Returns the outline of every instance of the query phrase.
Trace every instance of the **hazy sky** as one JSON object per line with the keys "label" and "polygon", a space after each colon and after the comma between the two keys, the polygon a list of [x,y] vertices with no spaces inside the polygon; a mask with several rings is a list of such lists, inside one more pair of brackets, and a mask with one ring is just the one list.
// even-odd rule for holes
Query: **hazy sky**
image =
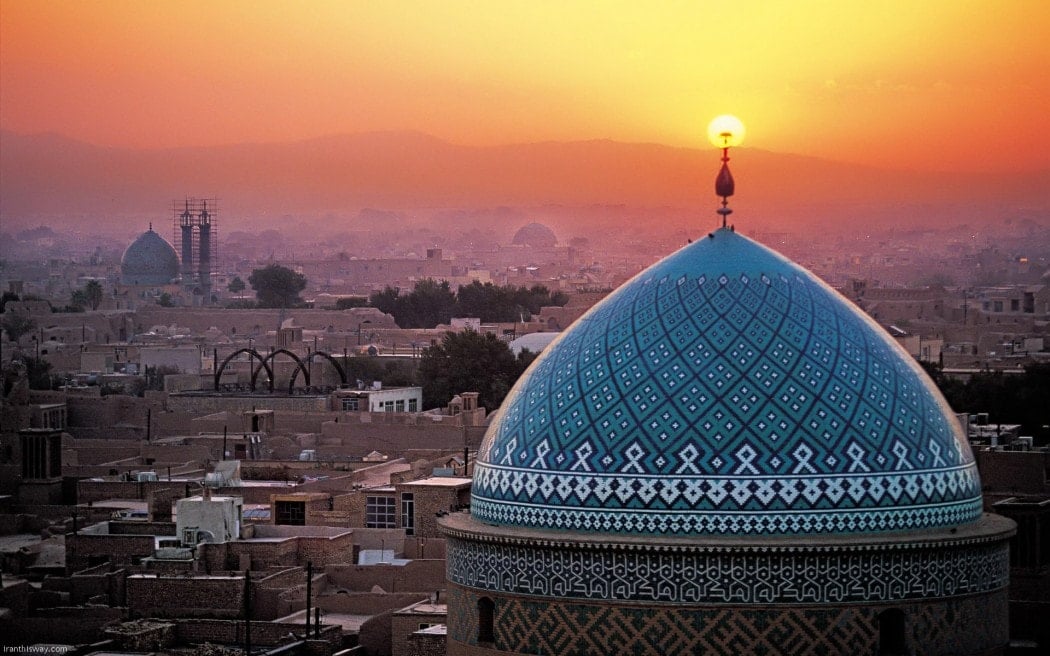
{"label": "hazy sky", "polygon": [[160,147],[301,139],[336,133],[413,129],[466,145],[605,138],[706,147],[705,126],[714,115],[733,112],[748,124],[748,146],[900,168],[959,170],[1030,169],[1050,165],[1050,3],[1045,0],[838,0],[629,2],[461,1],[419,2],[171,0],[91,1],[4,0],[0,5],[0,127],[23,133],[53,131],[105,146]]}

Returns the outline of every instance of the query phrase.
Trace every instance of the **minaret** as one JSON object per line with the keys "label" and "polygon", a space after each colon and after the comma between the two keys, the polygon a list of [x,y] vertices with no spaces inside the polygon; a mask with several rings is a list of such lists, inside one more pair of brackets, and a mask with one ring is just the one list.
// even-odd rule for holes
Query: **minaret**
{"label": "minaret", "polygon": [[185,202],[184,211],[179,215],[181,231],[181,270],[184,284],[188,284],[193,275],[193,232],[194,226],[193,217],[189,205],[188,198]]}
{"label": "minaret", "polygon": [[199,215],[199,281],[204,305],[209,304],[211,293],[211,216],[207,207],[207,200],[204,200]]}

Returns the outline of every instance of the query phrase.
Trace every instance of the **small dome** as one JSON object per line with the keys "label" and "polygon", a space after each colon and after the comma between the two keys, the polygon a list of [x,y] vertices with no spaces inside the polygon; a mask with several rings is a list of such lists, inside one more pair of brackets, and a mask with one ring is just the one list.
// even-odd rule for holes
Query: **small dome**
{"label": "small dome", "polygon": [[126,285],[143,285],[148,286],[167,285],[179,276],[179,261],[175,249],[151,228],[136,239],[124,252],[121,263],[122,283]]}
{"label": "small dome", "polygon": [[722,228],[648,268],[590,310],[542,353],[509,394],[487,432],[476,463],[470,511],[476,520],[498,525],[601,533],[698,535],[874,533],[957,525],[979,519],[982,507],[978,472],[961,425],[935,386],[907,353],[866,315],[806,270],[737,233]]}
{"label": "small dome", "polygon": [[517,231],[513,237],[512,244],[543,248],[553,248],[557,243],[557,238],[553,231],[548,227],[539,223],[534,222],[524,226]]}

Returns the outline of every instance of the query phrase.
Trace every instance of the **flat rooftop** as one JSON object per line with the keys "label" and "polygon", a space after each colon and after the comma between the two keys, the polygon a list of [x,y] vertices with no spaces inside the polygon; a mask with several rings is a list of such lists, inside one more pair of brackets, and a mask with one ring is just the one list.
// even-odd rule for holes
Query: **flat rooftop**
{"label": "flat rooftop", "polygon": [[471,484],[472,479],[467,477],[432,477],[424,479],[416,480],[401,484],[405,486],[446,487],[458,487]]}

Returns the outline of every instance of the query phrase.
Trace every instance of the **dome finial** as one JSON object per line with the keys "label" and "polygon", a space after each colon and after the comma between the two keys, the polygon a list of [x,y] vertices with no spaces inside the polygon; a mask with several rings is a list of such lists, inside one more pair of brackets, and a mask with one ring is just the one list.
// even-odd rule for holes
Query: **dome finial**
{"label": "dome finial", "polygon": [[722,227],[725,228],[728,215],[733,212],[728,206],[728,197],[734,195],[735,185],[734,180],[728,166],[729,158],[728,151],[731,146],[739,145],[742,141],[745,133],[745,129],[741,121],[732,115],[720,115],[711,121],[708,127],[708,137],[712,144],[722,149],[722,166],[716,178],[715,185],[716,194],[722,197],[722,205],[716,212],[722,216]]}

